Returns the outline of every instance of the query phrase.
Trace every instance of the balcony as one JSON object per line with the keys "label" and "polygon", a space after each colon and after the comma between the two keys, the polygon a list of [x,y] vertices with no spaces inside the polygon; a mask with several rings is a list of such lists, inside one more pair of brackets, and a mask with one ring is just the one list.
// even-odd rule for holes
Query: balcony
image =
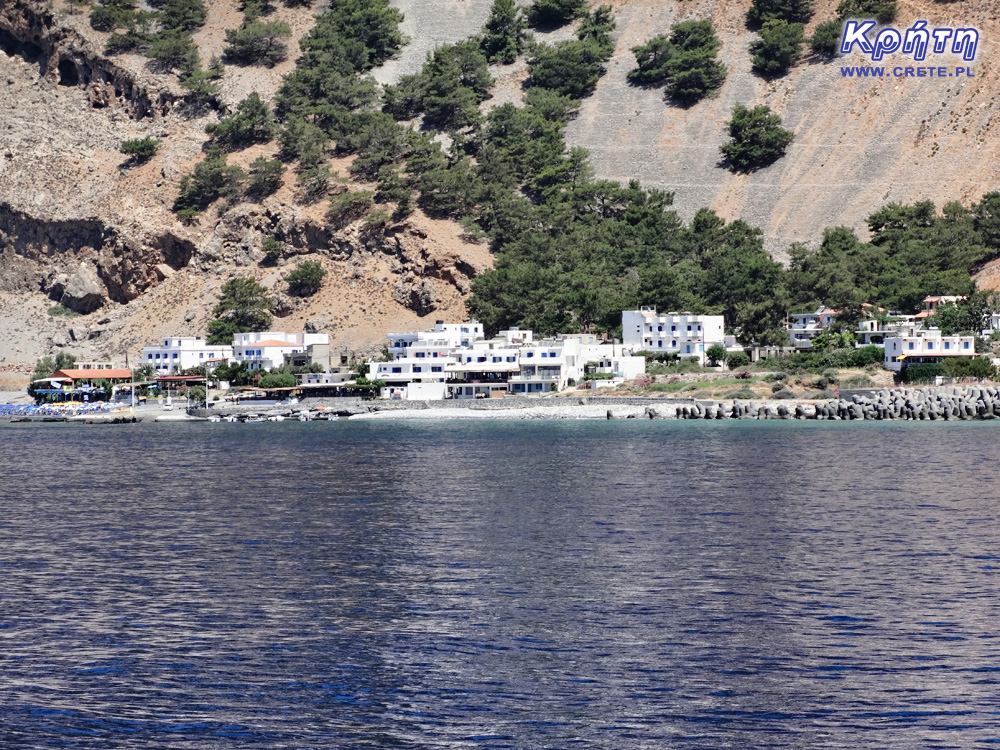
{"label": "balcony", "polygon": [[508,383],[558,383],[560,379],[558,376],[542,375],[537,375],[525,376],[520,375],[509,378]]}

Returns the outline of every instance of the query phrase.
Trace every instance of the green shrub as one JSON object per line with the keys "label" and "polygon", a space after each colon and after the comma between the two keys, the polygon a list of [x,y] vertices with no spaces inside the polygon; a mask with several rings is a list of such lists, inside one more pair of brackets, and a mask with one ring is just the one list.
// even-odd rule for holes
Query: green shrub
{"label": "green shrub", "polygon": [[726,78],[726,67],[716,60],[716,50],[721,46],[710,20],[702,21],[687,21],[674,25],[669,39],[662,35],[655,37],[645,44],[633,48],[638,66],[628,73],[630,82],[641,85],[654,85],[667,84],[667,94],[683,103],[692,103],[720,87]]}
{"label": "green shrub", "polygon": [[941,364],[942,371],[949,377],[958,378],[995,379],[997,375],[997,368],[991,364],[989,357],[977,357],[970,359],[959,358],[945,359]]}
{"label": "green shrub", "polygon": [[754,0],[747,17],[750,23],[758,27],[772,20],[781,20],[791,23],[807,23],[813,15],[814,9],[812,0]]}
{"label": "green shrub", "polygon": [[839,50],[843,29],[843,22],[839,20],[831,20],[817,25],[812,36],[809,40],[809,44],[813,53],[819,56],[830,58],[835,57]]}
{"label": "green shrub", "polygon": [[838,17],[842,19],[853,18],[874,18],[881,24],[889,24],[895,19],[898,9],[895,0],[842,0],[837,8]]}
{"label": "green shrub", "polygon": [[261,247],[264,253],[266,260],[273,263],[282,258],[284,253],[284,244],[275,237],[265,237],[262,241]]}
{"label": "green shrub", "polygon": [[267,105],[258,93],[254,92],[240,102],[232,115],[223,118],[217,123],[207,125],[205,129],[217,144],[229,151],[258,143],[265,143],[273,139],[276,129],[274,119]]}
{"label": "green shrub", "polygon": [[572,99],[581,99],[592,93],[603,71],[603,64],[607,59],[607,50],[594,40],[582,41],[562,41],[554,45],[538,45],[528,63],[530,78],[530,86],[545,88]]}
{"label": "green shrub", "polygon": [[265,22],[257,20],[242,23],[238,29],[226,30],[226,46],[223,52],[225,58],[233,63],[245,65],[262,65],[272,67],[287,58],[288,50],[284,39],[291,35],[291,28],[287,23],[280,21]]}
{"label": "green shrub", "polygon": [[782,156],[794,137],[793,133],[780,127],[781,123],[780,117],[772,113],[769,107],[763,105],[748,109],[743,104],[737,104],[733,111],[732,118],[727,126],[731,140],[719,149],[735,171],[750,172],[769,165]]}
{"label": "green shrub", "polygon": [[781,20],[772,20],[765,23],[759,33],[761,37],[750,45],[750,51],[752,55],[752,69],[761,76],[772,78],[784,75],[799,58],[801,54],[801,46],[805,40],[803,23],[791,23]]}
{"label": "green shrub", "polygon": [[90,24],[93,29],[106,32],[119,28],[127,28],[132,21],[137,3],[133,0],[101,0],[101,4],[94,7],[90,14]]}
{"label": "green shrub", "polygon": [[81,313],[75,311],[58,304],[47,308],[47,314],[52,317],[63,317],[69,319],[80,317]]}
{"label": "green shrub", "polygon": [[120,147],[120,152],[125,155],[130,156],[135,163],[144,163],[153,157],[156,153],[160,145],[160,141],[146,136],[145,138],[129,140],[123,142]]}
{"label": "green shrub", "polygon": [[360,218],[370,210],[373,204],[373,193],[369,191],[358,191],[341,193],[330,197],[330,204],[327,216],[333,223],[341,225]]}
{"label": "green shrub", "polygon": [[271,195],[277,191],[282,186],[282,177],[286,169],[280,160],[274,159],[270,160],[263,157],[259,157],[249,164],[248,179],[245,194],[252,197],[261,198]]}
{"label": "green shrub", "polygon": [[796,398],[795,394],[790,390],[786,388],[782,387],[776,391],[771,394],[771,398],[776,399],[780,399],[784,400]]}
{"label": "green shrub", "polygon": [[735,370],[741,368],[748,367],[751,363],[750,357],[744,352],[734,352],[729,354],[727,363],[730,370]]}
{"label": "green shrub", "polygon": [[524,49],[527,40],[526,25],[523,15],[516,5],[515,0],[493,0],[490,15],[484,27],[480,42],[480,48],[490,63],[511,64]]}
{"label": "green shrub", "polygon": [[856,375],[841,381],[841,388],[850,389],[870,388],[874,386],[874,381],[869,377],[862,375]]}
{"label": "green shrub", "polygon": [[314,295],[321,288],[326,272],[318,261],[304,261],[295,267],[285,278],[288,288],[288,293],[294,296],[307,297]]}
{"label": "green shrub", "polygon": [[266,389],[295,387],[297,383],[296,375],[280,373],[278,374],[268,373],[261,376],[257,384],[258,388]]}
{"label": "green shrub", "polygon": [[943,376],[946,374],[941,365],[930,363],[923,363],[904,366],[900,372],[900,378],[903,382],[912,383],[924,383],[933,381],[936,377]]}
{"label": "green shrub", "polygon": [[188,388],[185,394],[190,403],[200,403],[205,402],[207,395],[207,390],[205,386],[199,386],[195,385]]}
{"label": "green shrub", "polygon": [[208,14],[207,8],[203,0],[164,0],[159,6],[159,12],[162,25],[165,29],[179,29],[190,32],[204,25]]}
{"label": "green shrub", "polygon": [[242,194],[242,183],[246,176],[241,168],[227,165],[226,155],[221,152],[210,152],[206,159],[196,166],[193,174],[184,176],[181,181],[179,195],[173,206],[174,211],[192,218],[209,205],[220,198],[232,199]]}
{"label": "green shrub", "polygon": [[[254,332],[268,330],[273,318],[271,314],[274,304],[266,289],[255,280],[248,277],[234,277],[222,285],[216,305],[213,310],[214,319],[209,322],[207,330],[207,342],[213,344],[222,344],[231,343],[235,332]],[[232,379],[223,377],[219,367],[216,371],[221,379]]]}
{"label": "green shrub", "polygon": [[155,35],[150,39],[145,52],[146,56],[156,61],[164,71],[177,70],[184,75],[189,75],[198,69],[199,63],[199,57],[198,50],[190,33],[181,29],[166,29]]}
{"label": "green shrub", "polygon": [[526,15],[528,24],[535,28],[550,28],[564,25],[575,18],[585,10],[585,0],[535,0],[528,9]]}

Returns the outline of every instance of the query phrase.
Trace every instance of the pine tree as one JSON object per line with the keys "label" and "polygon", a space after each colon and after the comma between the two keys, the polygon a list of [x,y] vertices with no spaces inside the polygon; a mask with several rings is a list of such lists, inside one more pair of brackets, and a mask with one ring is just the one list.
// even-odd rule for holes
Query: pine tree
{"label": "pine tree", "polygon": [[480,45],[483,52],[490,63],[511,64],[523,50],[526,42],[526,23],[514,0],[493,0],[490,16],[485,25]]}

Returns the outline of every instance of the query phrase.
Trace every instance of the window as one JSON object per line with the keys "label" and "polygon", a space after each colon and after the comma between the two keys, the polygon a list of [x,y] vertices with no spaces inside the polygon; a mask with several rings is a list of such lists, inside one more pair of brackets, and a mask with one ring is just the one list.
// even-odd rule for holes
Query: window
{"label": "window", "polygon": [[945,350],[949,350],[950,348],[950,342],[946,342],[948,341],[944,342],[944,348]]}
{"label": "window", "polygon": [[419,366],[414,366],[413,368],[413,372],[415,373],[419,373],[422,372],[422,368]]}
{"label": "window", "polygon": [[493,363],[498,363],[502,361],[502,358],[500,357],[493,357],[492,360]]}
{"label": "window", "polygon": [[[148,359],[151,360],[153,359],[153,354],[151,353],[150,352],[147,356]],[[157,357],[158,359],[158,354]]]}
{"label": "window", "polygon": [[547,353],[545,352],[543,352],[540,354],[541,358],[545,358],[547,357]]}
{"label": "window", "polygon": [[437,358],[438,356],[438,352],[433,352],[432,356],[433,358]]}
{"label": "window", "polygon": [[929,341],[927,346],[928,350],[933,350],[934,346],[934,343]]}
{"label": "window", "polygon": [[512,356],[508,356],[506,359],[507,362],[514,362],[516,361],[516,357]]}
{"label": "window", "polygon": [[663,347],[663,341],[661,340],[662,341],[658,341],[658,347],[661,348]]}
{"label": "window", "polygon": [[677,326],[673,325],[671,327],[671,332],[676,332],[676,327]]}
{"label": "window", "polygon": [[443,372],[442,371],[442,367],[440,366],[432,366],[431,371],[437,373]]}
{"label": "window", "polygon": [[963,348],[965,349],[969,349],[970,347],[970,346],[969,342],[963,342]]}
{"label": "window", "polygon": [[425,358],[425,353],[423,352],[418,352],[414,354],[416,358]]}
{"label": "window", "polygon": [[392,367],[392,373],[401,373],[401,367]]}
{"label": "window", "polygon": [[914,342],[909,342],[908,345],[908,349],[910,350],[914,350],[915,346],[914,347]]}
{"label": "window", "polygon": [[677,341],[675,340],[674,339],[671,343],[671,347],[673,348],[677,348]]}
{"label": "window", "polygon": [[534,352],[529,352],[531,351],[527,352],[525,356],[528,358],[532,358],[534,356]]}
{"label": "window", "polygon": [[155,354],[155,359],[159,360],[160,358],[160,354],[158,353]]}
{"label": "window", "polygon": [[485,362],[487,361],[487,357],[485,356],[481,356],[477,358],[477,362]]}
{"label": "window", "polygon": [[661,332],[663,331],[663,326],[661,325],[659,326],[658,327],[658,331]]}
{"label": "window", "polygon": [[204,357],[204,353],[199,353],[199,359],[203,359]]}
{"label": "window", "polygon": [[689,324],[687,327],[687,331],[690,332],[692,331],[692,328]]}

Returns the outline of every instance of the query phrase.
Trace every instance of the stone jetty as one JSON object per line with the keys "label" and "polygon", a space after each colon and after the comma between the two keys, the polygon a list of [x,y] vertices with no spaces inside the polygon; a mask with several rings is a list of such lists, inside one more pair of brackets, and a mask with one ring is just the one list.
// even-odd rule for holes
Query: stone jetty
{"label": "stone jetty", "polygon": [[[838,420],[988,420],[1000,417],[1000,387],[972,385],[964,386],[925,388],[885,389],[867,394],[853,394],[850,399],[841,398],[822,402],[768,402],[740,401],[707,403],[701,402],[676,407],[676,418],[681,419],[797,419]],[[647,418],[662,418],[668,416],[649,406],[646,410]]]}

